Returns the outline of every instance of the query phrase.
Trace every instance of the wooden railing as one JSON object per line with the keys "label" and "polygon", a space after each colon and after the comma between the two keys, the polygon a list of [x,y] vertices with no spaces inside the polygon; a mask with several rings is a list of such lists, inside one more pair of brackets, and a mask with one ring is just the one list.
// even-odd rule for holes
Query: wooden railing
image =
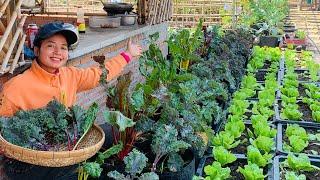
{"label": "wooden railing", "polygon": [[8,72],[12,73],[16,67],[26,64],[23,58],[23,46],[25,42],[26,36],[23,32],[23,26],[27,16],[25,15],[21,15],[20,9],[22,0],[6,0],[0,2],[1,7],[0,14],[0,63],[1,61],[0,75]]}
{"label": "wooden railing", "polygon": [[[214,24],[221,23],[221,14],[219,13],[221,9],[229,9],[233,9],[233,7],[239,7],[239,0],[173,0],[173,13],[172,18],[170,21],[171,26],[178,27],[190,27],[195,26],[198,22],[200,18],[204,19],[204,24]],[[73,14],[77,11],[77,6],[81,5],[89,16],[92,13],[101,14],[105,14],[102,8],[103,6],[100,0],[45,0],[45,12],[51,14],[49,13],[60,14],[58,13],[67,14]],[[123,2],[135,3],[137,1],[131,0],[123,0]],[[231,10],[229,14],[224,15],[230,16],[234,16]],[[105,0],[106,2],[110,2],[110,0]],[[145,1],[151,1],[147,0]]]}

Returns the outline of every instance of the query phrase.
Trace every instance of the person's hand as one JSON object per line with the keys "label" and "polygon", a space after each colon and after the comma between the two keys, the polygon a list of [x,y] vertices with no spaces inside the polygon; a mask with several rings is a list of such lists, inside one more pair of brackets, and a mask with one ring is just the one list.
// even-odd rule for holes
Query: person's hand
{"label": "person's hand", "polygon": [[133,57],[139,57],[142,53],[142,49],[140,45],[132,43],[131,38],[130,38],[128,42],[127,49],[126,53],[127,53]]}

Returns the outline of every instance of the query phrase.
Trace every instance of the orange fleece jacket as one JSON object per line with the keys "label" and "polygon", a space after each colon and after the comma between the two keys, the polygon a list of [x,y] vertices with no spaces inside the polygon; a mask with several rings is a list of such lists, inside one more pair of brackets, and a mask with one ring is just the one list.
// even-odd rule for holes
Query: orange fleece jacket
{"label": "orange fleece jacket", "polygon": [[[84,69],[81,69],[73,67],[62,67],[57,74],[51,74],[42,69],[36,61],[33,61],[31,68],[27,70],[23,73],[13,78],[4,84],[3,90],[0,94],[0,116],[11,116],[20,110],[30,110],[44,107],[49,102],[55,98],[69,107],[73,105],[76,101],[76,94],[79,92],[91,89],[95,87],[99,84],[100,76],[102,72],[99,67],[92,67]],[[127,62],[123,56],[119,55],[106,62],[105,65],[109,72],[107,79],[108,80],[112,79],[121,73],[124,67],[126,66]]]}

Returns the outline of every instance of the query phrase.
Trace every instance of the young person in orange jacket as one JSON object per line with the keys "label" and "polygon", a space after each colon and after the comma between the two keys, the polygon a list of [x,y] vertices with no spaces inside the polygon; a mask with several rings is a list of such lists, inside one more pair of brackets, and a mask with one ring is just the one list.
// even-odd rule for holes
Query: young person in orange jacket
{"label": "young person in orange jacket", "polygon": [[[68,48],[78,41],[78,35],[74,26],[66,23],[59,23],[55,22],[46,24],[41,28],[36,36],[34,41],[36,60],[32,63],[31,68],[27,70],[22,74],[17,76],[5,83],[2,91],[0,95],[0,116],[12,116],[19,110],[28,110],[40,108],[46,106],[48,102],[55,98],[68,106],[72,106],[76,101],[76,94],[79,92],[91,89],[95,87],[99,84],[100,76],[102,72],[99,67],[93,67],[85,69],[81,69],[73,67],[64,67],[64,66],[68,59]],[[105,65],[109,72],[107,80],[111,79],[118,75],[132,58],[134,56],[139,56],[142,50],[140,46],[133,44],[129,40],[127,52],[126,51],[106,62]]]}
{"label": "young person in orange jacket", "polygon": [[[66,23],[60,23],[56,22],[43,25],[36,36],[34,42],[34,51],[37,59],[32,62],[31,68],[5,83],[2,91],[0,95],[0,116],[13,116],[18,110],[30,110],[44,107],[49,102],[55,98],[69,107],[73,105],[76,101],[76,93],[91,89],[98,85],[102,71],[99,67],[93,67],[82,69],[64,66],[68,59],[68,51],[70,46],[78,42],[79,37],[76,29],[73,25]],[[75,173],[76,166],[71,166],[60,168],[47,168],[28,164],[13,160],[10,160],[5,162],[5,171],[9,179],[72,179],[76,178]],[[126,51],[104,63],[109,72],[107,81],[117,76],[130,61],[133,57],[141,55],[141,46],[133,44],[129,40],[127,51]]]}

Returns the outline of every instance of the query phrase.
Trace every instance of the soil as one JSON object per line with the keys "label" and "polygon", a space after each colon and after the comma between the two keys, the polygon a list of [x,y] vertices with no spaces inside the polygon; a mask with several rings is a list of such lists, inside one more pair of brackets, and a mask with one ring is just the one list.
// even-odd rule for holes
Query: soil
{"label": "soil", "polygon": [[253,127],[252,129],[251,125],[246,125],[246,128],[244,132],[242,134],[237,140],[240,140],[241,142],[238,146],[230,150],[233,154],[246,154],[247,152],[247,147],[250,145],[249,138],[248,134],[246,129],[248,128],[253,132]]}
{"label": "soil", "polygon": [[[244,166],[248,164],[247,161],[247,159],[242,159],[238,158],[236,161],[228,165],[225,165],[225,167],[229,167],[231,171],[230,176],[231,174],[231,178],[228,178],[228,180],[244,180],[244,179],[243,175],[239,172],[236,170],[240,167],[244,168]],[[205,166],[213,163],[214,159],[212,158],[207,158],[205,162]],[[268,174],[268,169],[266,166],[263,171],[264,175]],[[202,173],[202,177],[205,177],[205,173],[203,171]],[[267,177],[264,179],[268,179]]]}
{"label": "soil", "polygon": [[[258,82],[264,82],[265,81],[265,77],[268,72],[267,70],[260,70],[255,73],[255,77]],[[278,76],[277,74],[276,76]]]}
{"label": "soil", "polygon": [[308,71],[302,70],[295,70],[295,73],[298,74],[298,81],[309,81],[310,80]]}
{"label": "soil", "polygon": [[108,172],[116,170],[121,173],[124,173],[125,171],[125,165],[123,161],[121,161],[115,157],[107,160],[105,160],[105,162],[101,167],[103,170],[100,177],[98,178],[102,180],[103,179],[111,180],[113,178],[110,178],[107,176]]}
{"label": "soil", "polygon": [[298,88],[299,94],[299,98],[302,99],[303,97],[307,97],[305,90],[306,90],[306,89],[300,82]]}
{"label": "soil", "polygon": [[[316,172],[303,172],[298,174],[303,174],[305,175],[307,180],[319,180],[320,178],[320,172],[314,171]],[[285,173],[281,171],[280,174],[281,179],[285,179]]]}
{"label": "soil", "polygon": [[264,69],[269,69],[271,65],[271,62],[269,61],[265,61],[264,66],[259,70]]}
{"label": "soil", "polygon": [[[303,115],[301,121],[301,122],[305,121],[310,122],[316,122],[314,121],[313,121],[312,116],[312,112],[309,107],[309,105],[302,102],[303,101],[298,101],[297,103],[299,106],[299,110],[302,114],[303,112]],[[282,108],[283,108],[281,104],[281,101],[279,101],[280,112],[282,112]]]}
{"label": "soil", "polygon": [[[258,102],[258,98],[257,100],[253,100],[249,101],[250,103],[249,107],[247,108],[248,112],[247,110],[244,115],[247,117],[245,120],[248,120],[250,123],[251,119],[252,114],[253,116],[252,110],[253,106],[253,102]],[[272,121],[273,119],[271,116],[268,120],[268,121]]]}
{"label": "soil", "polygon": [[257,81],[265,81],[265,77],[267,73],[267,71],[262,71],[260,70],[256,72],[255,76]]}
{"label": "soil", "polygon": [[[316,145],[319,144],[320,144],[320,142],[318,141],[310,141],[309,139],[309,144],[304,150],[302,153],[310,154],[313,155],[312,151],[318,152],[319,156],[320,154],[320,145]],[[308,134],[315,134],[320,132],[316,129],[313,129],[309,127],[305,129]],[[285,134],[285,129],[284,127],[282,131],[283,137],[283,141],[287,143],[288,144],[289,144],[289,140],[287,136]],[[315,143],[317,144],[314,144]]]}
{"label": "soil", "polygon": [[309,105],[304,103],[300,101],[296,103],[299,105],[299,111],[303,113],[303,120],[306,121],[314,122],[313,118],[312,117],[312,112],[309,107]]}

